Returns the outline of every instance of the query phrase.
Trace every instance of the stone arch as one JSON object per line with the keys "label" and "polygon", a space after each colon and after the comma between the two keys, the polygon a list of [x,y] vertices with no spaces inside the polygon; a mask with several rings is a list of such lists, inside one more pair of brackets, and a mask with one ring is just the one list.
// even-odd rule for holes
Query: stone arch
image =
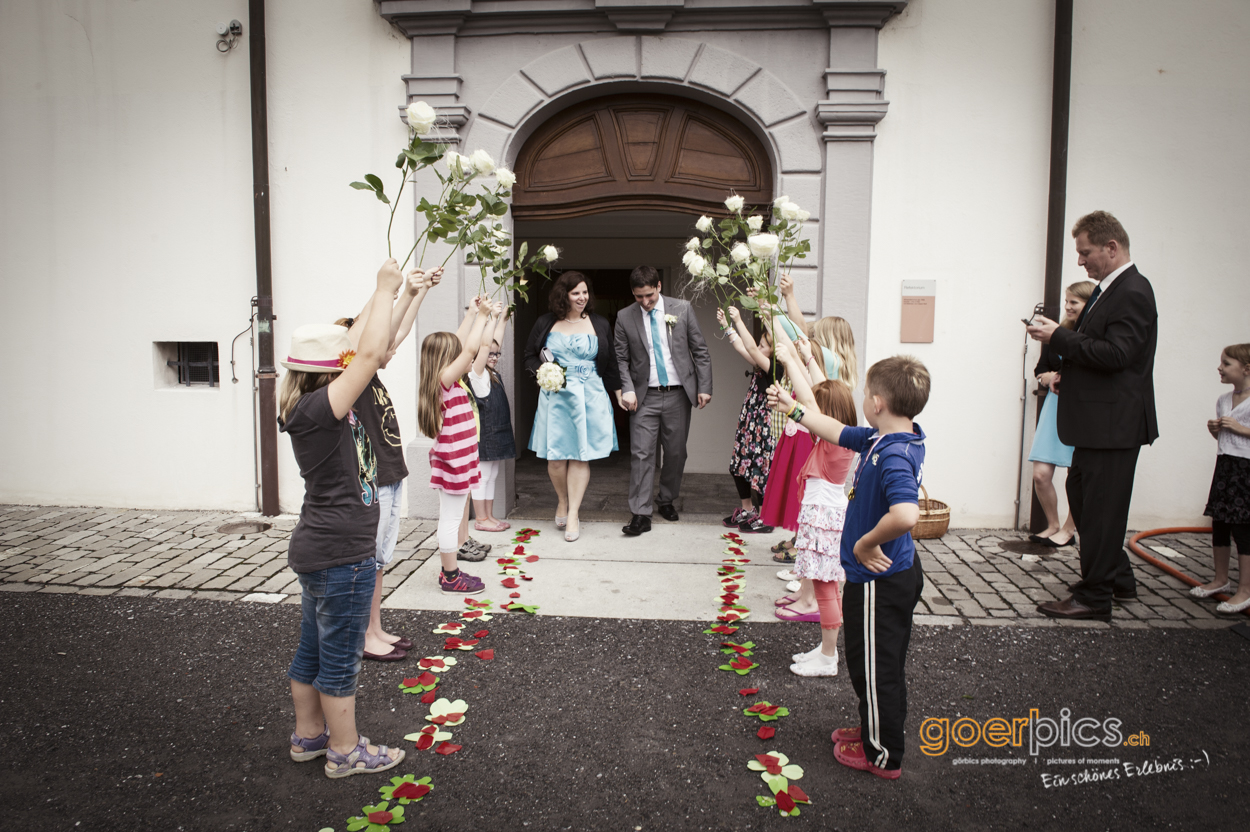
{"label": "stone arch", "polygon": [[770,153],[775,187],[784,173],[817,174],[822,170],[823,152],[819,133],[810,122],[807,107],[769,70],[737,54],[703,42],[664,36],[629,36],[590,40],[558,49],[539,57],[506,79],[477,111],[465,135],[465,148],[484,148],[495,158],[512,164],[526,138],[551,114],[583,99],[616,93],[652,91],[702,100],[730,113],[755,132]]}

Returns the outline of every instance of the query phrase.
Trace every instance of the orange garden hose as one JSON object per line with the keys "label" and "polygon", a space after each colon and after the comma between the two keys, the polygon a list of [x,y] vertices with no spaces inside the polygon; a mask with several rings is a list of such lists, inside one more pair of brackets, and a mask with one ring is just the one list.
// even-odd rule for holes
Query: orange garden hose
{"label": "orange garden hose", "polygon": [[[1178,579],[1192,587],[1201,585],[1199,581],[1180,571],[1168,564],[1147,553],[1144,548],[1138,545],[1138,541],[1144,538],[1166,534],[1187,533],[1210,533],[1210,527],[1169,527],[1143,531],[1134,535],[1129,539],[1128,546],[1131,551],[1139,557],[1170,575]],[[1227,601],[1230,596],[1221,593],[1211,596],[1220,601]],[[1243,610],[1242,614],[1250,616],[1250,609]]]}

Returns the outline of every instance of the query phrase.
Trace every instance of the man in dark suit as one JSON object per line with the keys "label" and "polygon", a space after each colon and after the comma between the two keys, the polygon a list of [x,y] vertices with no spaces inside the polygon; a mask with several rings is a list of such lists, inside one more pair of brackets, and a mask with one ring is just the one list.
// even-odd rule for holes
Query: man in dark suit
{"label": "man in dark suit", "polygon": [[1096,211],[1079,219],[1072,230],[1079,263],[1098,285],[1072,331],[1038,315],[1028,334],[1062,356],[1060,375],[1051,388],[1059,393],[1057,423],[1059,439],[1075,448],[1065,487],[1080,539],[1081,580],[1071,587],[1072,597],[1038,605],[1039,612],[1057,618],[1110,620],[1113,601],[1136,600],[1136,579],[1124,547],[1136,463],[1141,445],[1152,444],[1158,435],[1153,386],[1153,371],[1157,337],[1157,310],[1151,284],[1138,272],[1130,256],[1128,235],[1117,219],[1105,211]]}
{"label": "man in dark suit", "polygon": [[673,522],[679,519],[672,502],[678,497],[687,454],[686,449],[692,404],[702,408],[711,400],[712,377],[709,351],[689,302],[662,295],[658,271],[650,266],[640,266],[631,273],[630,284],[636,302],[618,313],[614,340],[622,387],[616,396],[621,407],[630,412],[631,468],[629,499],[631,522],[622,529],[625,534],[635,536],[650,530],[657,450],[664,451],[656,506],[661,516]]}

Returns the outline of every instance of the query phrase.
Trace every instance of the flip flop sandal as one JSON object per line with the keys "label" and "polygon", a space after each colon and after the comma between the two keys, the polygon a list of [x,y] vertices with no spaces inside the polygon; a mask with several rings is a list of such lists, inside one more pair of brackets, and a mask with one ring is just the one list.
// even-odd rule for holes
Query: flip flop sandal
{"label": "flip flop sandal", "polygon": [[[341,754],[331,749],[327,750],[325,771],[327,778],[336,779],[362,773],[375,773],[388,770],[398,765],[407,754],[401,749],[397,758],[392,760],[388,755],[389,747],[381,745],[377,754],[368,754],[367,749],[370,739],[360,734],[356,748],[347,754]],[[358,763],[364,763],[364,767],[358,767]]]}
{"label": "flip flop sandal", "polygon": [[775,554],[781,554],[787,552],[793,548],[793,540],[784,540],[774,545],[769,550]]}
{"label": "flip flop sandal", "polygon": [[795,557],[792,552],[792,550],[787,550],[782,554],[777,554],[773,555],[772,559],[775,563],[790,565],[795,563]]}
{"label": "flip flop sandal", "polygon": [[783,596],[775,601],[775,607],[787,607],[796,602],[798,599],[787,596]]}
{"label": "flip flop sandal", "polygon": [[302,752],[290,751],[291,759],[296,762],[306,762],[327,754],[330,738],[327,727],[320,736],[313,738],[307,738],[299,737],[295,732],[291,736],[291,745],[301,747]]}
{"label": "flip flop sandal", "polygon": [[815,611],[810,613],[798,613],[793,611],[789,606],[776,608],[774,613],[775,617],[783,621],[820,623],[819,611]]}

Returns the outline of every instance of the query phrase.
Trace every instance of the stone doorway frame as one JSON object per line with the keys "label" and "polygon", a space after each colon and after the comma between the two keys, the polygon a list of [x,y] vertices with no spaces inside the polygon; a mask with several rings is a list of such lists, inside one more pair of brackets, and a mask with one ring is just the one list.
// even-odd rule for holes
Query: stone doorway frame
{"label": "stone doorway frame", "polygon": [[[774,194],[786,194],[811,211],[812,259],[793,271],[805,313],[820,315],[839,313],[855,329],[861,364],[865,354],[874,138],[889,105],[884,98],[884,70],[877,67],[877,34],[887,20],[907,7],[906,0],[819,0],[792,15],[817,15],[829,29],[829,56],[825,76],[826,98],[807,106],[767,68],[702,39],[699,30],[661,34],[683,2],[649,3],[597,3],[595,14],[605,17],[619,32],[557,48],[533,59],[499,84],[475,113],[460,97],[461,76],[456,73],[456,40],[462,27],[504,27],[498,33],[530,31],[516,18],[496,23],[466,0],[425,8],[426,4],[382,0],[378,12],[412,40],[412,74],[404,76],[408,100],[427,100],[449,126],[427,137],[468,149],[483,148],[502,164],[512,164],[526,138],[552,114],[587,99],[620,93],[653,91],[704,101],[732,115],[761,138],[773,164]],[[418,320],[417,331],[439,329],[438,319],[452,310],[448,304],[426,304]],[[410,445],[409,458],[418,477],[426,443],[419,440]],[[517,356],[505,355],[504,381],[515,388]],[[504,474],[503,510],[510,508],[513,475],[509,465]],[[454,284],[460,287],[456,303],[464,297],[464,264],[455,261]],[[415,508],[410,497],[410,515],[427,516],[428,507]],[[542,28],[542,14],[535,13],[526,25]],[[551,0],[552,10],[565,5]]]}

